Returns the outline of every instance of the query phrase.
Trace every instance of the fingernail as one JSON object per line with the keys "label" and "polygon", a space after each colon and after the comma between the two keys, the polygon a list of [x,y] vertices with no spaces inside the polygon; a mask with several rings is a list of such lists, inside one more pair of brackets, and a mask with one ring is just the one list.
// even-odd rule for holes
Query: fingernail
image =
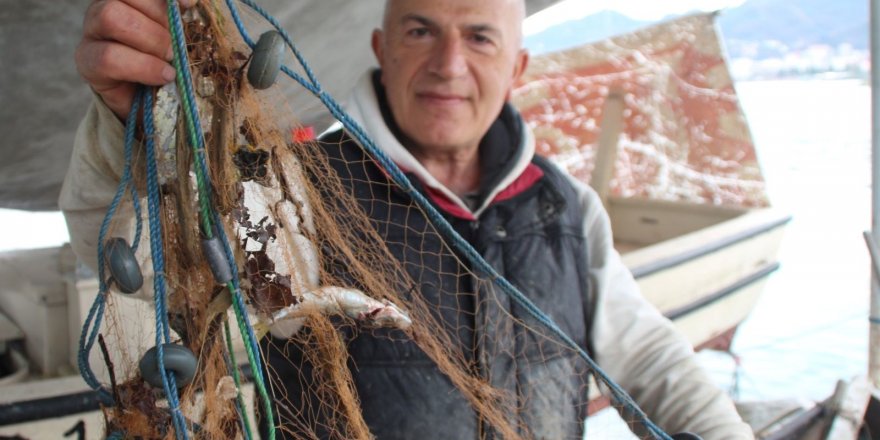
{"label": "fingernail", "polygon": [[162,72],[162,76],[166,81],[170,82],[174,80],[176,75],[175,69],[171,66],[167,66],[163,68]]}
{"label": "fingernail", "polygon": [[174,52],[172,47],[170,45],[167,50],[165,55],[165,59],[169,61],[173,59],[174,57]]}

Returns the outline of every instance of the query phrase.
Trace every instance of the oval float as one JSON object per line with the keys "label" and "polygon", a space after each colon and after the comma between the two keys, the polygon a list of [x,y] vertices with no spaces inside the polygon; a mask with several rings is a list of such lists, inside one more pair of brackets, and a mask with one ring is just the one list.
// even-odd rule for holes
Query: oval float
{"label": "oval float", "polygon": [[270,30],[262,34],[259,39],[254,48],[253,55],[248,69],[247,76],[249,83],[256,89],[262,90],[268,88],[274,84],[281,67],[285,46],[284,40],[280,33],[274,30]]}
{"label": "oval float", "polygon": [[[178,344],[167,343],[163,345],[163,358],[165,369],[173,372],[178,389],[190,384],[195,375],[197,367],[197,360],[194,354],[187,348]],[[158,367],[158,351],[157,347],[153,347],[146,352],[139,363],[139,369],[144,380],[151,385],[157,388],[163,388],[162,372]]]}
{"label": "oval float", "polygon": [[121,292],[128,294],[138,291],[143,286],[143,276],[137,261],[131,248],[125,239],[117,237],[109,238],[105,243],[104,248],[105,260],[112,278]]}

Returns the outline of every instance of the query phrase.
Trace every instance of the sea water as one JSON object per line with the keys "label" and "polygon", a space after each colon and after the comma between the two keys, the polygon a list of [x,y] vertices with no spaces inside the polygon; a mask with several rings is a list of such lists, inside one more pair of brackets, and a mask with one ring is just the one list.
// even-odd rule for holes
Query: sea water
{"label": "sea water", "polygon": [[868,329],[868,309],[870,294],[870,259],[862,233],[871,227],[871,134],[870,87],[862,80],[792,80],[737,83],[736,88],[752,132],[771,203],[793,215],[780,248],[780,269],[770,277],[762,297],[735,337],[731,350],[733,356],[705,354],[700,357],[717,380],[742,401],[797,397],[818,400],[830,396],[838,379],[847,379],[867,373]]}
{"label": "sea water", "polygon": [[[771,275],[754,310],[738,329],[730,353],[702,351],[697,356],[717,384],[739,401],[794,400],[822,400],[831,395],[838,380],[848,380],[867,373],[868,329],[868,311],[870,292],[870,258],[861,232],[870,228],[871,211],[870,86],[859,80],[792,80],[741,82],[736,84],[737,92],[749,123],[772,205],[792,215],[779,251],[780,269]],[[606,438],[618,440],[636,440],[615,412],[604,411],[587,419],[587,438]]]}

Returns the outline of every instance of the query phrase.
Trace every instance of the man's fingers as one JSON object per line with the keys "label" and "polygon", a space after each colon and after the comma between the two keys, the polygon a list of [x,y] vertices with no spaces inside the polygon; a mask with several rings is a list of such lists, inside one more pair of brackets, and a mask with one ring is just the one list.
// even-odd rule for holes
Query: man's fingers
{"label": "man's fingers", "polygon": [[153,21],[167,28],[168,19],[167,18],[167,4],[165,0],[121,0]]}
{"label": "man's fingers", "polygon": [[[138,51],[161,58],[167,58],[171,44],[171,38],[164,22],[158,22],[130,4],[122,1],[105,1],[92,7],[91,16],[84,24],[84,34],[86,38],[94,40],[103,40],[117,42]],[[129,2],[136,3],[144,0],[128,0]]]}
{"label": "man's fingers", "polygon": [[[171,42],[168,25],[167,3],[162,0],[97,0],[90,5],[86,13],[84,24],[84,37],[99,40],[103,39],[114,40],[140,50],[157,56],[170,58],[170,48]],[[199,0],[177,0],[181,8],[186,9],[195,5]]]}
{"label": "man's fingers", "polygon": [[[157,23],[167,26],[167,2],[164,0],[95,0],[89,8],[101,8],[105,4],[109,3],[124,2],[141,13]],[[178,3],[182,9],[187,9],[195,5],[198,0],[178,0]]]}
{"label": "man's fingers", "polygon": [[[167,6],[167,2],[163,0],[121,0],[123,1],[152,19],[154,21],[167,27],[168,17]],[[178,3],[182,9],[187,9],[195,5],[199,0],[178,0]]]}
{"label": "man's fingers", "polygon": [[[163,0],[95,0],[89,5],[84,18],[83,35],[75,55],[77,68],[80,74],[119,118],[124,119],[131,103],[135,84],[160,85],[173,81],[175,72],[168,62],[172,56],[170,34],[168,30],[167,2]],[[177,0],[182,9],[194,6],[198,0]]]}
{"label": "man's fingers", "polygon": [[172,66],[162,58],[141,52],[119,43],[103,41],[93,41],[88,44],[81,45],[77,52],[78,64],[82,66],[80,73],[99,92],[103,84],[113,85],[117,82],[132,82],[150,85],[163,85],[174,79],[174,71]]}
{"label": "man's fingers", "polygon": [[114,41],[83,41],[76,51],[77,65],[81,75],[91,86],[95,92],[102,96],[105,102],[118,116],[123,117],[127,112],[126,107],[131,103],[131,92],[134,82],[149,85],[162,85],[174,80],[174,68],[163,59],[115,42]]}

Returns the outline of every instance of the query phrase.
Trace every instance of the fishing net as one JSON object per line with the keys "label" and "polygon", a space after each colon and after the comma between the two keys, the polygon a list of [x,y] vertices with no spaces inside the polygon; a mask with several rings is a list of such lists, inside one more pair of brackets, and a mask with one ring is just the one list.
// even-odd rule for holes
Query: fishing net
{"label": "fishing net", "polygon": [[[528,70],[512,94],[512,100],[535,133],[538,153],[549,157],[578,179],[590,183],[599,153],[600,139],[608,118],[620,118],[619,137],[615,145],[617,151],[608,193],[617,197],[684,201],[701,204],[752,207],[769,206],[763,178],[748,125],[737,97],[716,26],[716,13],[687,16],[594,43],[531,58]],[[609,105],[612,99],[620,100],[620,105]]]}
{"label": "fishing net", "polygon": [[[332,140],[320,142],[295,138],[295,113],[273,89],[256,90],[246,78],[254,40],[235,29],[259,29],[254,13],[242,18],[232,3],[202,1],[182,18],[172,5],[169,18],[177,41],[178,87],[141,91],[130,119],[126,150],[129,166],[102,232],[101,262],[111,258],[106,239],[124,231],[125,212],[145,220],[130,239],[134,253],[150,252],[154,311],[156,340],[132,344],[126,330],[131,321],[147,318],[126,313],[109,288],[122,282],[101,271],[102,287],[84,330],[80,368],[89,384],[103,391],[107,435],[119,438],[255,438],[257,427],[245,389],[253,386],[253,408],[263,422],[266,437],[371,439],[370,420],[433,432],[456,432],[456,425],[474,425],[481,435],[505,438],[580,438],[585,427],[594,438],[628,438],[613,422],[583,422],[589,413],[611,404],[643,438],[668,438],[601,372],[587,355],[590,307],[570,308],[549,317],[540,312],[558,300],[542,286],[509,283],[458,237],[453,227],[330,101],[308,70],[283,70],[318,96],[364,148]],[[106,375],[93,373],[87,353],[97,342],[103,349]],[[146,149],[131,148],[137,127],[143,132]],[[399,406],[381,406],[388,394],[399,399]],[[375,383],[393,384],[387,389],[370,388]],[[610,398],[601,398],[595,379]],[[150,366],[159,371],[149,384]],[[169,368],[169,358],[181,363]],[[152,356],[143,354],[155,344]]]}

